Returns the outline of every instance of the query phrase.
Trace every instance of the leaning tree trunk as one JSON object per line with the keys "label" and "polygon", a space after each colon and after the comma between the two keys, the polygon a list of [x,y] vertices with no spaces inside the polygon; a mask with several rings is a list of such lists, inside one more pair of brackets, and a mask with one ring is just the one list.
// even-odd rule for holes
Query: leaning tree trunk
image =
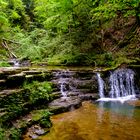
{"label": "leaning tree trunk", "polygon": [[16,58],[18,57],[12,52],[8,46],[7,42],[4,40],[2,42],[2,47],[8,52],[9,56],[11,59]]}

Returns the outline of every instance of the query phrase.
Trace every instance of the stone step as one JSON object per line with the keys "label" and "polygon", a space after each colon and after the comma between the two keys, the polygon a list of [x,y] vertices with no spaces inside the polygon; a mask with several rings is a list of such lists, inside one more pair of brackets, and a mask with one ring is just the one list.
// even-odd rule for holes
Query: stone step
{"label": "stone step", "polygon": [[54,99],[52,100],[62,97],[62,95],[60,91],[56,92],[58,91],[54,92],[53,91],[50,95],[50,98]]}
{"label": "stone step", "polygon": [[0,89],[3,89],[6,85],[6,80],[2,79],[1,81],[0,79]]}
{"label": "stone step", "polygon": [[7,87],[17,87],[21,85],[21,83],[22,85],[25,80],[25,74],[23,73],[18,73],[20,74],[9,75],[7,78],[7,82],[6,80]]}
{"label": "stone step", "polygon": [[21,68],[13,67],[6,67],[4,68],[0,68],[1,71],[6,75],[11,75],[19,73],[22,71]]}
{"label": "stone step", "polygon": [[27,82],[31,82],[35,80],[36,81],[45,81],[50,79],[50,77],[51,76],[47,75],[47,73],[43,74],[40,74],[28,75],[25,76]]}
{"label": "stone step", "polygon": [[85,100],[95,100],[99,99],[99,95],[95,93],[88,93],[84,94],[79,94],[78,96],[80,99],[84,101]]}
{"label": "stone step", "polygon": [[25,90],[21,89],[7,89],[9,90],[4,90],[0,91],[0,99],[4,98],[4,97],[14,94],[18,94],[23,92]]}
{"label": "stone step", "polygon": [[82,100],[78,97],[74,97],[76,96],[72,97],[65,97],[67,98],[62,97],[58,99],[54,100],[50,103],[49,102],[48,108],[49,106],[49,111],[55,114],[61,113],[64,112],[72,110],[70,109],[79,108],[82,104]]}
{"label": "stone step", "polygon": [[31,75],[42,74],[42,71],[28,70],[30,71],[24,71],[22,72],[26,75]]}

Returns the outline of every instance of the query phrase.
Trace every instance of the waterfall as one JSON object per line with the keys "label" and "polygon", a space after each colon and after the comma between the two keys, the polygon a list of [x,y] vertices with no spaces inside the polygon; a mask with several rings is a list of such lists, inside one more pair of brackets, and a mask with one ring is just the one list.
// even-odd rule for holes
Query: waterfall
{"label": "waterfall", "polygon": [[99,73],[97,73],[99,87],[99,91],[100,99],[98,100],[105,100],[103,101],[114,100],[118,100],[122,102],[123,102],[130,99],[135,99],[135,94],[136,96],[135,89],[134,78],[135,72],[130,69],[117,69],[119,70],[115,70],[115,71],[110,73],[109,82],[110,91],[109,92],[109,98],[105,97],[104,94],[104,82]]}
{"label": "waterfall", "polygon": [[100,98],[104,98],[104,82],[102,78],[101,77],[100,73],[97,73],[98,84],[99,90],[99,94]]}
{"label": "waterfall", "polygon": [[135,96],[134,81],[134,71],[133,71],[129,69],[121,69],[117,70],[112,73],[111,73],[109,81],[110,81],[110,85],[111,89],[109,93],[110,97],[112,98],[125,97],[131,95]]}
{"label": "waterfall", "polygon": [[70,72],[66,71],[61,71],[59,74],[59,82],[58,82],[60,86],[60,91],[63,97],[67,97],[67,94],[69,86],[69,77],[68,79],[69,75],[68,73]]}

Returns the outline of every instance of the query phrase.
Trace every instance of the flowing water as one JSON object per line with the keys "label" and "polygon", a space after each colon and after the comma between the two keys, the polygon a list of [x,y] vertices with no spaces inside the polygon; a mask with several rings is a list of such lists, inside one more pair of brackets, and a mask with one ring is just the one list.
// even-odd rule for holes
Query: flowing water
{"label": "flowing water", "polygon": [[[134,81],[134,77],[135,73],[129,69],[120,69],[111,73],[108,82],[110,87],[108,93],[108,97],[106,97],[105,88],[106,84],[99,73],[97,73],[97,77],[100,99],[94,103],[87,101],[82,103],[82,107],[76,110],[61,114],[52,116],[51,119],[53,125],[48,134],[39,138],[41,140],[140,140],[140,100],[136,100],[135,96],[136,94],[136,87]],[[58,73],[58,77],[59,81],[58,81],[61,93],[63,97],[67,98],[67,91],[71,90],[69,82],[70,74],[67,70]]]}
{"label": "flowing water", "polygon": [[111,74],[110,78],[111,90],[109,94],[110,94],[111,98],[115,98],[128,96],[131,95],[135,95],[134,82],[134,71],[133,71],[130,69],[120,69],[118,70],[117,70],[112,73]]}
{"label": "flowing water", "polygon": [[111,72],[109,80],[110,86],[109,97],[105,97],[104,92],[104,82],[99,73],[97,73],[98,82],[100,98],[99,101],[119,101],[124,102],[128,100],[133,100],[137,98],[135,98],[136,94],[136,89],[134,81],[134,77],[135,73],[130,69],[119,69],[112,72]]}
{"label": "flowing water", "polygon": [[135,98],[136,93],[135,92],[134,75],[136,74],[132,70],[128,69],[119,69],[110,74],[109,80],[110,86],[109,97],[105,97],[104,91],[105,87],[104,81],[101,77],[100,73],[97,73],[97,77],[99,90],[100,99],[94,104],[90,102],[84,102],[81,108],[74,111],[53,116],[51,119],[53,123],[53,127],[51,129],[50,133],[40,139],[45,140],[119,140],[117,139],[124,140],[140,140],[140,101]]}
{"label": "flowing water", "polygon": [[59,82],[58,82],[60,86],[60,91],[62,95],[62,97],[66,98],[67,96],[67,85],[69,84],[68,81],[68,71],[61,71],[59,74]]}
{"label": "flowing water", "polygon": [[58,72],[56,72],[55,76],[57,80],[58,78],[58,82],[59,88],[63,98],[65,98],[69,95],[67,95],[69,91],[72,91],[74,87],[70,86],[72,85],[70,84],[72,79],[71,80],[72,75],[70,71],[68,70],[62,70]]}
{"label": "flowing water", "polygon": [[115,104],[111,104],[111,102],[107,104],[103,102],[98,102],[97,104],[93,104],[90,102],[84,102],[82,107],[74,111],[69,112],[56,115],[51,117],[52,123],[53,121],[53,126],[48,134],[42,137],[41,136],[41,140],[139,140],[140,138],[140,103],[139,101],[133,101],[127,103],[123,105],[119,102]]}
{"label": "flowing water", "polygon": [[104,98],[105,97],[104,94],[104,82],[100,75],[100,73],[97,73],[98,81],[99,90],[99,94],[100,98]]}

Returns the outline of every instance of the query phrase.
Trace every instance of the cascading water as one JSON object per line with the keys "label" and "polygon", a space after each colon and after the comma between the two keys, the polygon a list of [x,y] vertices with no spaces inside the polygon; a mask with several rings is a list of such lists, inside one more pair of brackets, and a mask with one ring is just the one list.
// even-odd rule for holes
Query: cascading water
{"label": "cascading water", "polygon": [[134,81],[134,71],[133,71],[129,69],[120,69],[115,71],[111,74],[110,78],[110,82],[111,90],[109,94],[111,98],[125,97],[131,95],[135,96]]}
{"label": "cascading water", "polygon": [[99,100],[107,101],[110,100],[121,100],[119,101],[123,102],[130,99],[135,99],[135,94],[136,96],[135,91],[134,82],[134,78],[135,72],[130,69],[120,69],[116,70],[110,74],[109,83],[110,83],[110,87],[109,96],[111,98],[103,98],[105,97],[104,92],[104,86],[103,82],[104,83],[102,78],[101,78],[100,74],[97,73],[99,88],[99,92],[100,98]]}
{"label": "cascading water", "polygon": [[99,90],[99,94],[100,98],[104,98],[105,97],[104,94],[104,82],[100,75],[100,73],[97,73],[98,81]]}
{"label": "cascading water", "polygon": [[68,79],[68,71],[62,71],[59,75],[59,82],[58,82],[60,85],[60,91],[62,95],[64,98],[67,97],[68,87],[69,84]]}

